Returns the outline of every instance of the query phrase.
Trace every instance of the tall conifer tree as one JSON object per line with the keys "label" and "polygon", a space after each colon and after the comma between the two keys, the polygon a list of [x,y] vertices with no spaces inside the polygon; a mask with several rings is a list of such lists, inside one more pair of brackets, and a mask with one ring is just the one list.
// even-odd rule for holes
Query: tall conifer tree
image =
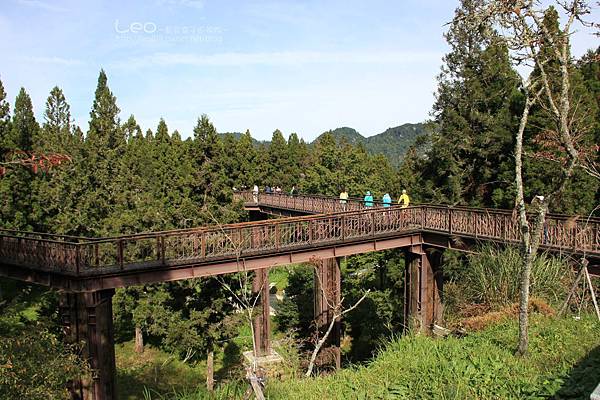
{"label": "tall conifer tree", "polygon": [[511,68],[507,47],[494,33],[491,26],[483,24],[476,27],[471,26],[465,17],[473,13],[481,3],[481,0],[463,0],[445,37],[452,50],[444,57],[444,64],[438,79],[438,87],[433,112],[436,128],[432,136],[432,145],[427,160],[417,173],[421,173],[424,181],[420,186],[431,189],[427,195],[432,201],[483,206],[508,206],[512,197],[511,178],[506,176],[511,169],[512,134],[517,125],[515,109],[520,98],[519,90],[520,80],[517,73]]}
{"label": "tall conifer tree", "polygon": [[46,102],[46,109],[44,115],[44,123],[40,138],[36,145],[42,152],[52,152],[63,153],[68,148],[72,138],[71,131],[71,118],[70,107],[61,89],[56,86],[51,90]]}
{"label": "tall conifer tree", "polygon": [[6,99],[7,97],[4,87],[0,79],[0,161],[3,160],[4,154],[6,150],[7,146],[7,142],[9,134],[10,128],[10,105]]}
{"label": "tall conifer tree", "polygon": [[37,138],[39,127],[34,115],[32,102],[30,97],[26,92],[24,88],[22,88],[16,98],[12,122],[11,132],[8,139],[9,145],[10,148],[25,151],[32,151],[34,140]]}

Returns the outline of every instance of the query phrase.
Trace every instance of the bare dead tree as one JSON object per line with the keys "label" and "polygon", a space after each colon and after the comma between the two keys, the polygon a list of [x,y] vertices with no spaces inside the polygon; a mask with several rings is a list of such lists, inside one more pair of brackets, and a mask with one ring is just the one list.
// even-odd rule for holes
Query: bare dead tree
{"label": "bare dead tree", "polygon": [[[255,335],[254,322],[254,318],[260,294],[263,290],[265,284],[268,284],[268,279],[262,282],[260,287],[257,291],[253,290],[252,280],[253,280],[252,272],[247,269],[245,263],[241,257],[241,253],[246,244],[250,241],[250,237],[234,237],[226,231],[222,224],[212,213],[206,206],[205,210],[216,224],[226,239],[234,249],[236,260],[239,291],[234,289],[224,280],[217,276],[220,283],[232,296],[244,312],[244,316],[252,334],[253,356],[253,361],[246,373],[246,377],[250,384],[248,395],[253,392],[257,399],[264,399],[258,371],[258,354],[257,339]],[[211,363],[207,363],[207,390],[213,391],[214,381],[212,375],[214,368],[211,364],[215,358],[212,352],[209,356]]]}
{"label": "bare dead tree", "polygon": [[316,359],[323,346],[327,341],[337,321],[338,321],[346,314],[358,307],[368,296],[370,292],[370,289],[365,292],[353,305],[345,309],[343,307],[344,297],[340,298],[338,302],[335,296],[326,289],[317,270],[319,261],[317,260],[312,260],[311,263],[316,272],[315,275],[319,282],[318,286],[320,289],[327,306],[331,311],[332,315],[331,320],[326,330],[320,340],[317,335],[317,341],[309,362],[305,376],[309,377],[312,375]]}
{"label": "bare dead tree", "polygon": [[[515,65],[526,65],[533,68],[536,73],[531,73],[523,84],[526,100],[516,135],[515,152],[515,182],[516,190],[515,207],[521,234],[522,260],[519,317],[519,341],[517,353],[523,355],[528,352],[528,306],[531,268],[539,246],[548,205],[563,192],[575,170],[579,168],[592,176],[599,177],[598,167],[595,163],[594,148],[587,148],[581,139],[591,128],[585,124],[579,108],[579,99],[575,98],[571,85],[570,37],[575,33],[575,24],[594,29],[594,24],[585,21],[585,16],[590,13],[590,5],[584,0],[558,0],[553,3],[564,13],[566,21],[558,32],[551,32],[544,19],[548,9],[537,0],[485,0],[473,15],[467,17],[474,28],[484,23],[490,23],[499,28],[500,34],[509,47]],[[537,156],[556,162],[559,172],[559,177],[547,193],[538,193],[531,205],[532,216],[528,215],[524,197],[523,168],[523,134],[529,123],[529,113],[534,103],[546,111],[554,129],[543,132],[538,139],[543,149]],[[558,62],[558,79],[550,79],[547,66],[551,61]]]}

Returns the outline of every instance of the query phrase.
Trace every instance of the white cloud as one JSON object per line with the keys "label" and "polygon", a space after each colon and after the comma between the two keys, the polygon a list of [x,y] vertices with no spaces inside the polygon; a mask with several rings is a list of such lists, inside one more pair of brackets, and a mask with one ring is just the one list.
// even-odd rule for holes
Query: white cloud
{"label": "white cloud", "polygon": [[130,59],[114,63],[113,66],[119,68],[138,68],[146,66],[173,66],[177,65],[190,66],[241,66],[256,65],[279,66],[290,66],[306,64],[408,64],[416,62],[431,61],[438,62],[443,54],[436,52],[329,52],[305,51],[285,51],[283,52],[269,52],[247,53],[233,52],[204,55],[189,53],[168,53],[160,52],[147,56]]}
{"label": "white cloud", "polygon": [[159,5],[174,6],[180,6],[193,8],[198,9],[203,9],[205,4],[204,0],[158,0],[157,4]]}
{"label": "white cloud", "polygon": [[65,8],[61,7],[39,0],[17,0],[17,3],[23,5],[35,8],[37,8],[49,11],[57,11],[62,12],[68,10]]}
{"label": "white cloud", "polygon": [[58,57],[46,57],[42,56],[40,57],[25,57],[21,58],[21,60],[28,63],[45,64],[50,64],[66,66],[72,66],[83,65],[84,63],[82,60],[66,58]]}

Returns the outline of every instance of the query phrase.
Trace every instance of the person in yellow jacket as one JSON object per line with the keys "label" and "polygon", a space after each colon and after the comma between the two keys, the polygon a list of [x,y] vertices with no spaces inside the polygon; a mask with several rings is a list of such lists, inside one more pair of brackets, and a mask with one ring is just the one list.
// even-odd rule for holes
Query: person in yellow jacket
{"label": "person in yellow jacket", "polygon": [[345,188],[344,188],[340,194],[339,196],[341,207],[344,211],[346,210],[348,197],[348,193]]}
{"label": "person in yellow jacket", "polygon": [[406,208],[409,206],[410,200],[409,195],[408,197],[407,192],[406,190],[402,190],[402,194],[399,199],[398,202],[399,205],[401,205],[401,208]]}

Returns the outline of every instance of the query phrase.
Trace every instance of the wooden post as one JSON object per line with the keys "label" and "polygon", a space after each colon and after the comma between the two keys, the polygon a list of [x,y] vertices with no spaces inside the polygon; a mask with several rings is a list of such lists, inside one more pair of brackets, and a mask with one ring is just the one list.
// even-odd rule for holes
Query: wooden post
{"label": "wooden post", "polygon": [[118,263],[121,269],[123,269],[124,265],[124,255],[123,240],[118,240],[117,244],[118,246],[117,250],[118,256]]}
{"label": "wooden post", "polygon": [[[341,297],[341,277],[339,265],[339,260],[336,258],[329,258],[320,261],[315,271],[314,286],[314,311],[315,319],[320,336],[326,331],[332,320],[335,310],[331,307],[340,307]],[[333,362],[338,370],[341,366],[341,355],[340,351],[341,329],[341,320],[338,318],[330,335],[328,342],[329,349],[327,351],[333,355]]]}
{"label": "wooden post", "polygon": [[144,344],[143,333],[141,328],[138,324],[135,327],[135,347],[134,349],[136,353],[143,353],[144,349]]}
{"label": "wooden post", "polygon": [[264,268],[255,271],[255,277],[252,284],[254,296],[259,295],[260,299],[257,303],[257,305],[260,309],[254,314],[253,330],[254,338],[256,342],[256,356],[260,357],[271,354],[270,331],[270,310],[269,291],[268,268]]}
{"label": "wooden post", "polygon": [[412,247],[406,254],[405,261],[405,291],[404,322],[405,328],[411,328],[424,333],[429,333],[433,325],[441,323],[443,319],[443,271],[441,265],[441,258],[442,254],[439,250],[427,249],[420,245]]}
{"label": "wooden post", "polygon": [[91,379],[80,379],[71,383],[69,387],[72,399],[83,400],[112,400],[117,398],[116,394],[115,375],[116,370],[115,363],[112,312],[112,297],[114,293],[114,289],[84,293],[62,293],[60,300],[61,317],[66,340],[72,343],[83,342],[82,356],[87,359],[93,372]]}
{"label": "wooden post", "polygon": [[211,349],[208,354],[207,361],[207,378],[206,383],[208,392],[212,392],[214,389],[214,351]]}

